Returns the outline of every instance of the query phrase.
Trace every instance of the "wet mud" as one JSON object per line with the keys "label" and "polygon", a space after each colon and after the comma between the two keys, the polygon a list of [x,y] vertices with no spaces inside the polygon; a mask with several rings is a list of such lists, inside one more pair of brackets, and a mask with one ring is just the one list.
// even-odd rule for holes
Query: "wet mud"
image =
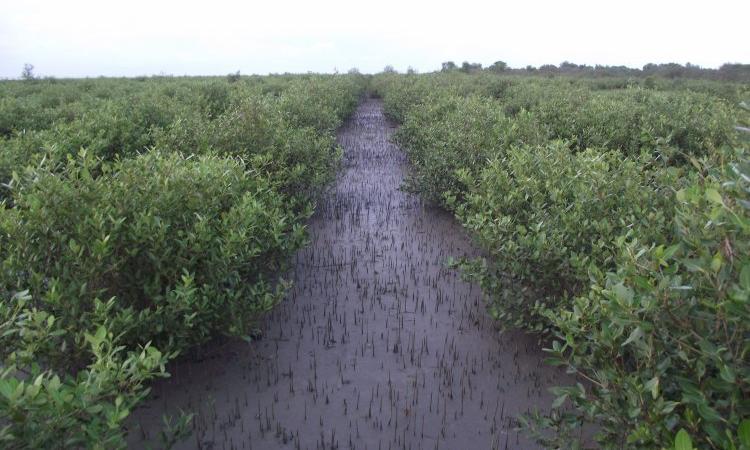
{"label": "wet mud", "polygon": [[180,409],[195,412],[191,436],[176,448],[225,449],[511,449],[537,447],[516,430],[518,414],[550,405],[549,387],[566,382],[564,373],[545,365],[537,339],[519,332],[498,333],[487,313],[480,288],[462,281],[458,272],[445,266],[446,258],[478,254],[470,239],[448,213],[424,205],[417,196],[399,190],[409,167],[404,153],[389,140],[395,128],[385,118],[379,100],[365,100],[337,136],[344,150],[343,166],[333,187],[320,202],[309,224],[310,245],[296,254],[288,277],[295,284],[287,297],[262,323],[262,339],[253,343],[235,342],[216,349],[203,359],[179,362],[170,368],[173,377],[156,383],[146,403],[132,414],[130,440],[132,448],[140,448],[157,437],[163,413],[174,414]]}

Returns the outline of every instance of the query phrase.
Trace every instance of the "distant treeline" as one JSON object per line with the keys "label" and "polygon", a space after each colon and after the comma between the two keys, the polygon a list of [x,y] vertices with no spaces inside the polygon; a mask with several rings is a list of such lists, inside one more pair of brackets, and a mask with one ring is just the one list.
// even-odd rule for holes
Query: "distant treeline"
{"label": "distant treeline", "polygon": [[717,69],[705,68],[689,63],[683,65],[676,63],[655,64],[651,63],[644,65],[641,69],[622,66],[614,66],[577,64],[566,61],[558,65],[548,64],[536,67],[530,65],[523,68],[512,68],[502,61],[498,61],[487,67],[483,68],[481,63],[463,62],[460,66],[452,61],[442,62],[441,71],[446,72],[451,71],[474,72],[483,71],[526,74],[532,73],[541,74],[559,74],[585,76],[618,77],[642,77],[655,76],[673,79],[682,78],[709,79],[727,81],[750,82],[750,64],[730,63],[725,63]]}

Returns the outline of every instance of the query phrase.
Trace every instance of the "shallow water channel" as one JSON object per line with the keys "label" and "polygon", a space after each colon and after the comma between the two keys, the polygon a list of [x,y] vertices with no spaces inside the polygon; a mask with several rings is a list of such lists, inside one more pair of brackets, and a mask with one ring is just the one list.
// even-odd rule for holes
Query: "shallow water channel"
{"label": "shallow water channel", "polygon": [[365,100],[337,137],[344,150],[343,166],[334,185],[320,202],[309,224],[310,245],[296,254],[288,277],[295,284],[285,300],[262,321],[263,339],[252,343],[231,343],[211,351],[204,359],[179,362],[170,368],[173,377],[156,383],[145,405],[132,413],[130,441],[132,448],[141,448],[158,433],[163,413],[175,414],[179,409],[195,412],[192,435],[177,448],[228,449],[350,449],[443,449],[536,448],[515,430],[517,415],[536,408],[544,409],[552,399],[546,388],[562,383],[563,373],[543,364],[543,356],[536,339],[517,332],[498,333],[487,314],[480,289],[461,280],[458,272],[445,267],[446,258],[479,254],[461,227],[448,213],[424,205],[418,197],[399,190],[409,166],[404,153],[389,140],[395,128],[384,117],[380,101]]}

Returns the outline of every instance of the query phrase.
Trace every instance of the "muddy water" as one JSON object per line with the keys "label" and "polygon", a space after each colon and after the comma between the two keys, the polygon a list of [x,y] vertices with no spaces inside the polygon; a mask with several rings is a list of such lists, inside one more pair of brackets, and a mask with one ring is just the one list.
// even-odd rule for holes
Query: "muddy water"
{"label": "muddy water", "polygon": [[155,437],[163,413],[175,413],[179,408],[196,412],[192,436],[178,448],[253,449],[289,448],[440,449],[535,448],[515,430],[517,414],[549,404],[548,387],[560,383],[561,373],[544,365],[536,340],[519,333],[499,334],[486,314],[480,289],[462,281],[457,272],[445,267],[447,257],[476,254],[460,226],[445,212],[424,206],[417,197],[399,190],[408,168],[404,154],[389,140],[394,128],[384,117],[378,100],[366,100],[338,136],[345,151],[342,169],[332,190],[322,200],[309,226],[311,245],[297,254],[290,275],[295,287],[263,324],[263,338],[251,344],[235,343],[222,347],[203,360],[182,362],[171,369],[173,377],[156,385],[147,404],[134,413],[131,441],[134,448]]}

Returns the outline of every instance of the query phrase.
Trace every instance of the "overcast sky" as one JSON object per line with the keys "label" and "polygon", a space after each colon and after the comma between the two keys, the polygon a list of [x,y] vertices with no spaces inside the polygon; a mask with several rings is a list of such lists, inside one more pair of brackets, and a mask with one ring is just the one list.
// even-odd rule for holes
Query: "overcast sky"
{"label": "overcast sky", "polygon": [[2,0],[0,11],[0,77],[18,77],[25,63],[34,64],[36,74],[61,77],[149,75],[153,74],[194,75],[226,74],[240,70],[242,74],[347,70],[355,66],[363,72],[378,72],[388,63],[403,72],[409,65],[422,72],[438,69],[442,61],[491,63],[500,59],[515,67],[571,61],[575,63],[640,66],[648,62],[687,62],[713,68],[725,62],[750,62],[750,0],[675,1],[671,0],[589,1],[574,0],[454,1],[444,4],[437,1],[379,0],[364,2],[345,0],[189,1],[134,0],[112,2],[108,0]]}

